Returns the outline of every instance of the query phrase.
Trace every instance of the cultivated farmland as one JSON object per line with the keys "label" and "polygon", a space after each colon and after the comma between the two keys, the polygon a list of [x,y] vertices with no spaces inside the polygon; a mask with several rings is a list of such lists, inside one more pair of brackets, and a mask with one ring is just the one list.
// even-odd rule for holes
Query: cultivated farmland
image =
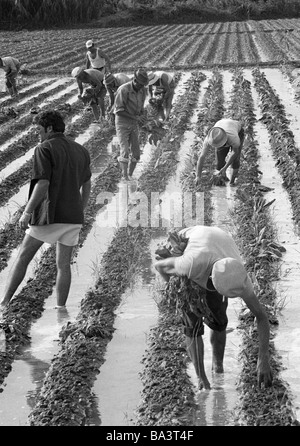
{"label": "cultivated farmland", "polygon": [[[88,148],[92,159],[93,185],[85,222],[73,260],[73,281],[66,312],[54,310],[55,247],[46,245],[39,253],[5,315],[6,348],[0,351],[0,425],[64,426],[97,425],[191,426],[202,425],[297,425],[299,414],[299,374],[300,366],[297,316],[300,308],[297,302],[299,253],[300,97],[297,82],[300,46],[300,19],[276,20],[121,28],[0,32],[1,54],[17,56],[25,66],[19,80],[20,96],[18,104],[3,93],[1,97],[0,132],[0,288],[1,292],[23,236],[16,223],[26,203],[33,151],[38,141],[31,125],[33,107],[58,109],[64,114],[67,125],[66,133]],[[182,197],[186,192],[201,199],[203,206],[199,212],[190,208],[195,223],[220,226],[230,231],[239,245],[248,271],[253,279],[258,296],[268,312],[271,328],[271,361],[275,385],[269,389],[258,389],[256,385],[257,328],[252,315],[238,303],[232,304],[227,339],[227,354],[224,377],[211,377],[211,392],[197,392],[193,372],[186,356],[179,315],[173,299],[179,288],[175,280],[164,290],[153,271],[154,249],[175,223],[165,216],[161,227],[139,225],[143,209],[141,203],[145,196],[152,203],[153,217],[167,209],[169,196]],[[132,73],[137,66],[174,72],[176,87],[172,115],[165,137],[155,146],[148,143],[146,134],[141,134],[142,158],[135,172],[135,180],[129,185],[122,183],[117,160],[118,148],[113,124],[107,120],[99,126],[92,124],[92,113],[78,100],[76,84],[69,74],[73,68],[84,63],[86,39],[94,39],[110,56],[114,71]],[[240,118],[247,132],[239,180],[236,188],[213,186],[214,153],[207,162],[201,188],[195,188],[194,174],[201,143],[209,128],[222,117]],[[211,368],[209,342],[206,338],[206,370]],[[117,211],[126,217],[126,225],[116,217]]]}

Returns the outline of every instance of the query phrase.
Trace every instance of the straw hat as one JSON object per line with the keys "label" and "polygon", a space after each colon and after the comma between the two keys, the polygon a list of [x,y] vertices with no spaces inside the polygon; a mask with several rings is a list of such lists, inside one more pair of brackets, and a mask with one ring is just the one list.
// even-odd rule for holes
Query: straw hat
{"label": "straw hat", "polygon": [[213,266],[211,276],[213,284],[215,288],[220,294],[229,298],[241,297],[245,294],[253,293],[254,292],[252,283],[242,263],[236,259],[227,257],[229,258],[224,258],[215,262]]}
{"label": "straw hat", "polygon": [[208,135],[208,142],[211,146],[215,148],[219,148],[223,146],[226,142],[228,137],[227,138],[227,133],[222,128],[218,127],[213,127],[210,131]]}
{"label": "straw hat", "polygon": [[152,71],[148,73],[149,82],[148,85],[151,85],[155,83],[159,78],[159,76],[154,72]]}
{"label": "straw hat", "polygon": [[84,70],[84,68],[82,67],[75,67],[72,71],[71,73],[72,77],[76,77],[75,78],[79,76]]}
{"label": "straw hat", "polygon": [[148,77],[146,70],[142,68],[140,68],[134,72],[134,78],[140,83],[145,86],[147,85],[149,80]]}

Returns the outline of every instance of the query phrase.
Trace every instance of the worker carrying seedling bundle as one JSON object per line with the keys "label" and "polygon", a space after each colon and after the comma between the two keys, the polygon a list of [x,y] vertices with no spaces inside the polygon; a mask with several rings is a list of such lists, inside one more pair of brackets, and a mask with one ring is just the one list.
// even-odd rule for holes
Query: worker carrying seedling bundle
{"label": "worker carrying seedling bundle", "polygon": [[8,91],[12,98],[17,98],[18,96],[18,91],[17,86],[16,79],[20,70],[21,65],[18,59],[8,56],[10,57],[4,57],[0,58],[0,68],[1,68],[5,71],[6,87]]}
{"label": "worker carrying seedling bundle", "polygon": [[212,369],[214,373],[224,373],[223,360],[226,342],[226,329],[228,321],[226,312],[229,298],[241,297],[256,318],[259,342],[259,346],[257,366],[257,375],[258,385],[267,387],[272,385],[272,374],[269,362],[269,338],[270,334],[268,318],[254,291],[252,283],[245,269],[236,244],[230,235],[218,227],[197,225],[180,230],[177,234],[172,232],[164,245],[158,247],[156,251],[158,261],[154,265],[156,269],[168,284],[166,290],[170,289],[176,280],[182,280],[177,296],[182,312],[182,317],[186,339],[187,351],[197,374],[200,389],[210,389],[210,384],[205,373],[204,364],[204,346],[202,338],[204,331],[203,321],[211,330],[210,340],[212,347]]}
{"label": "worker carrying seedling bundle", "polygon": [[[105,109],[104,100],[106,93],[106,89],[103,83],[104,77],[103,73],[95,69],[85,69],[82,67],[75,67],[72,71],[71,75],[76,79],[79,93],[78,98],[82,100],[86,104],[90,105],[92,109],[94,117],[94,122],[99,122],[99,119],[105,119]],[[84,88],[83,84],[89,84],[90,87]]]}
{"label": "worker carrying seedling bundle", "polygon": [[240,121],[229,119],[221,119],[211,128],[204,140],[202,149],[197,162],[196,171],[196,185],[200,185],[202,172],[205,160],[208,153],[211,149],[215,150],[217,164],[216,166],[217,172],[214,176],[214,183],[217,185],[224,185],[227,180],[226,171],[230,165],[232,168],[232,174],[229,185],[234,186],[239,170],[241,153],[244,140],[244,130]]}
{"label": "worker carrying seedling bundle", "polygon": [[172,107],[172,103],[174,95],[175,89],[175,82],[172,74],[162,71],[151,72],[148,73],[149,81],[149,93],[152,98],[153,94],[153,87],[157,87],[161,90],[163,95],[163,100],[164,118],[167,122],[169,120],[170,114]]}

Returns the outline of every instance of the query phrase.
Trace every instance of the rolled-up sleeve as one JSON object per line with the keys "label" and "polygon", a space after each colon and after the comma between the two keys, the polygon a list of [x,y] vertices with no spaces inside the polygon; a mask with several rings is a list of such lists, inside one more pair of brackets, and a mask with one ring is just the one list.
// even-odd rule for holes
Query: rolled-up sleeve
{"label": "rolled-up sleeve", "polygon": [[120,87],[117,91],[117,93],[115,99],[114,108],[114,112],[117,113],[125,110],[125,106],[127,98],[127,92],[125,89],[121,88]]}

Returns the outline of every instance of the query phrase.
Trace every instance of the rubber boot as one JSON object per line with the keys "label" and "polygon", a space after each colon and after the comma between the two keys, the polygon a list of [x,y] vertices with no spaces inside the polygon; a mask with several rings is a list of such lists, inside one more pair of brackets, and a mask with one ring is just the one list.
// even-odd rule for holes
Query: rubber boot
{"label": "rubber boot", "polygon": [[18,96],[18,91],[16,86],[14,86],[12,87],[13,93],[13,97],[17,98]]}
{"label": "rubber boot", "polygon": [[119,161],[122,172],[122,175],[125,180],[128,180],[128,163],[123,162]]}

